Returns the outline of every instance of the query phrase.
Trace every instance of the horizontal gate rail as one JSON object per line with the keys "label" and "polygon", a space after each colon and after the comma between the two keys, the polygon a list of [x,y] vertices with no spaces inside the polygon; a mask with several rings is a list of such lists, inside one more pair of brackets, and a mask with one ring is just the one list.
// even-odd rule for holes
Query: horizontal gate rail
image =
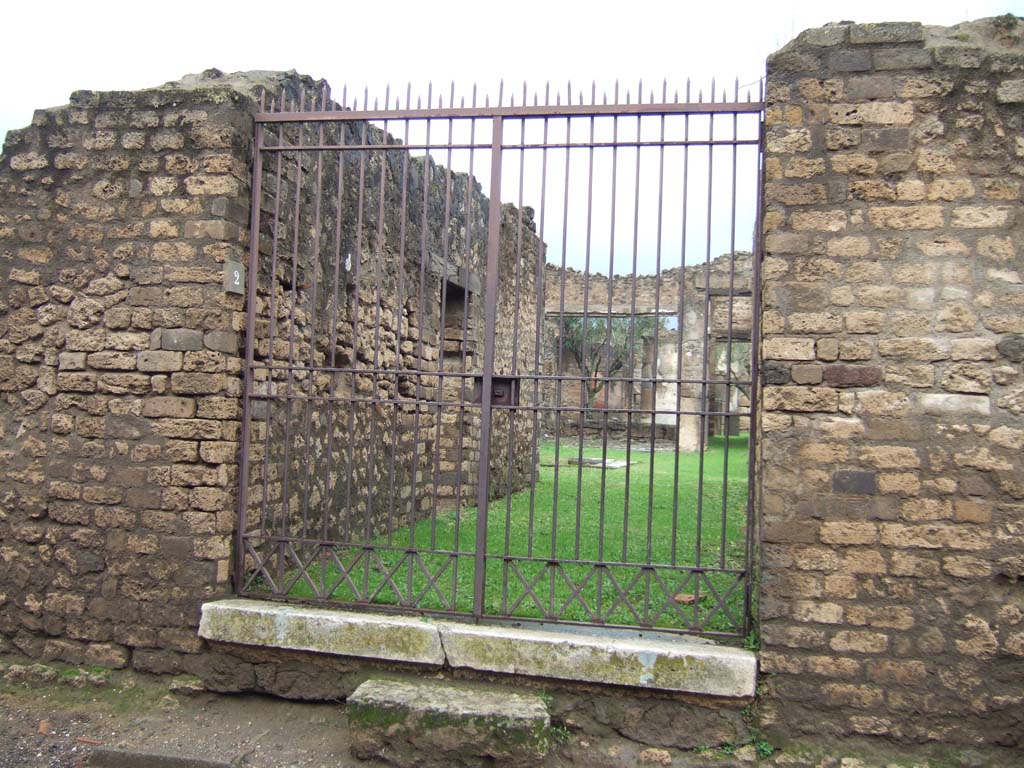
{"label": "horizontal gate rail", "polygon": [[333,101],[325,87],[262,98],[256,115],[235,585],[241,595],[450,616],[740,637],[750,631],[755,533],[751,502],[757,369],[762,97],[691,99],[689,83],[683,99],[619,100],[600,104],[560,93],[512,99],[500,92],[494,105],[433,96],[417,102]]}

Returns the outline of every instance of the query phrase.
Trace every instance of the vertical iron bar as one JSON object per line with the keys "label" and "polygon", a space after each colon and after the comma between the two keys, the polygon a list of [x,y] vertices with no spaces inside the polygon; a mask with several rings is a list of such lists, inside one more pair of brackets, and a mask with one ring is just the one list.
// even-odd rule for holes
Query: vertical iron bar
{"label": "vertical iron bar", "polygon": [[[635,169],[632,262],[631,292],[629,322],[629,339],[628,376],[635,376],[635,343],[636,309],[639,235],[639,217],[641,153],[639,145],[636,149]],[[622,553],[623,561],[627,561],[629,525],[633,408],[632,395],[626,411],[626,455]],[[637,139],[639,143],[642,129],[641,117],[637,115]],[[630,385],[631,395],[633,384],[631,380]],[[642,94],[637,94],[639,99]]]}
{"label": "vertical iron bar", "polygon": [[[558,372],[556,392],[554,477],[553,486],[550,559],[553,562],[557,556],[557,548],[560,465],[562,387],[564,370],[565,298],[565,284],[567,257],[570,159],[568,146],[565,150],[565,167],[563,200],[561,269],[562,279],[560,287],[559,320]],[[552,567],[549,582],[549,616],[554,613],[554,597],[555,575]],[[570,119],[566,116],[566,144],[570,144],[571,134]]]}
{"label": "vertical iron bar", "polygon": [[[734,142],[732,149],[730,242],[729,263],[729,281],[726,335],[725,396],[723,424],[724,439],[723,462],[721,530],[719,561],[719,568],[725,568],[725,552],[727,544],[728,474],[730,439],[732,382],[732,346],[733,334],[736,240],[736,210],[737,146]],[[733,139],[737,139],[738,117],[734,112],[733,117]]]}
{"label": "vertical iron bar", "polygon": [[495,344],[496,304],[499,261],[501,204],[500,200],[502,125],[502,117],[494,116],[492,123],[491,169],[488,226],[487,268],[485,298],[485,344],[482,383],[480,458],[479,459],[474,586],[474,617],[483,617],[486,560],[489,472],[491,401]]}
{"label": "vertical iron bar", "polygon": [[[333,276],[328,367],[330,368],[330,393],[334,396],[337,383],[337,333],[342,234],[344,217],[344,175],[345,171],[344,150],[338,150],[338,173],[335,209],[335,239],[333,253]],[[335,427],[334,422],[336,407],[328,404],[328,434],[326,454],[326,473],[328,489],[327,498],[332,510],[336,502],[331,477]],[[329,512],[325,510],[322,532],[323,541],[336,538],[329,529]],[[338,145],[344,145],[347,127],[347,123],[338,123]],[[327,566],[325,558],[322,568],[326,571]]]}
{"label": "vertical iron bar", "polygon": [[[540,198],[540,217],[538,229],[537,294],[537,305],[535,339],[533,391],[533,439],[527,539],[527,557],[533,557],[533,541],[536,495],[535,491],[539,462],[539,421],[541,354],[541,347],[547,315],[546,308],[546,248],[545,243],[547,152],[546,146],[542,151],[541,185]],[[548,118],[543,118],[542,144],[547,144],[548,128]],[[558,467],[554,466],[553,473],[557,477]]]}
{"label": "vertical iron bar", "polygon": [[[296,158],[295,202],[293,216],[291,282],[289,304],[288,362],[285,409],[284,477],[282,485],[282,498],[283,532],[291,535],[291,523],[288,506],[290,466],[292,399],[295,368],[295,313],[298,276],[299,242],[301,211],[301,193],[302,187],[304,134],[300,123],[298,131]],[[279,559],[279,584],[283,581],[284,571],[284,541]],[[304,110],[305,91],[301,90],[299,100],[299,112]]]}
{"label": "vertical iron bar", "polygon": [[[582,376],[592,372],[584,368],[588,362],[589,310],[592,225],[594,150],[592,145],[588,150],[587,215],[585,242],[583,313],[581,320],[580,344],[581,372]],[[583,486],[582,482],[584,464],[583,460],[585,431],[587,418],[591,415],[591,401],[590,388],[597,382],[584,381],[583,387],[586,398],[586,405],[580,409],[578,444],[578,453],[574,545],[574,558],[580,560]],[[589,117],[589,144],[594,144],[595,117]],[[606,404],[610,383],[607,379],[602,388],[605,389]]]}
{"label": "vertical iron bar", "polygon": [[[254,362],[255,310],[257,300],[257,276],[259,259],[261,202],[262,198],[262,152],[264,129],[263,124],[257,123],[255,127],[253,171],[251,193],[249,260],[247,289],[245,360],[243,388],[243,411],[241,441],[238,531],[235,544],[234,591],[241,589],[244,577],[244,538],[246,533],[248,494],[250,478],[249,456],[250,452],[249,444],[251,433],[251,396]],[[261,94],[261,111],[263,107],[263,98]]]}
{"label": "vertical iron bar", "polygon": [[[700,426],[698,438],[698,482],[696,548],[696,564],[698,574],[695,584],[695,620],[700,627],[699,610],[699,595],[702,560],[704,470],[708,420],[709,338],[709,326],[711,310],[710,281],[711,268],[712,236],[714,124],[714,115],[709,115],[709,122],[707,211],[705,232],[706,238],[706,249],[704,269],[704,315],[702,329],[702,341],[703,345],[700,413]],[[714,86],[712,82],[712,96],[714,93]]]}
{"label": "vertical iron bar", "polygon": [[[680,458],[679,440],[682,422],[680,413],[681,409],[683,361],[683,344],[685,328],[686,257],[686,249],[688,212],[689,146],[684,143],[683,153],[680,267],[678,281],[677,346],[676,351],[675,418],[675,438],[676,442],[674,454],[672,536],[670,562],[674,567],[677,563],[679,508]],[[684,142],[688,142],[689,136],[690,115],[684,115]],[[689,101],[689,81],[687,82],[686,100]]]}
{"label": "vertical iron bar", "polygon": [[[419,328],[416,357],[416,390],[413,432],[413,473],[411,485],[411,497],[414,508],[421,512],[417,494],[417,482],[419,475],[420,424],[424,398],[423,385],[424,340],[423,323],[425,300],[426,266],[428,259],[427,241],[429,198],[431,171],[430,141],[431,121],[427,120],[425,126],[425,139],[424,143],[427,148],[423,157],[423,170],[421,183],[423,187],[420,232],[420,265],[418,299],[418,316]],[[415,513],[410,520],[409,531],[409,548],[415,546],[417,522]],[[432,95],[432,84],[428,88],[428,106]]]}
{"label": "vertical iron bar", "polygon": [[648,385],[651,399],[649,460],[647,527],[647,553],[646,561],[649,565],[652,561],[655,458],[657,415],[658,415],[657,402],[659,343],[659,332],[661,324],[660,304],[662,276],[661,271],[663,211],[665,136],[665,114],[660,115],[660,133],[658,191],[655,267],[654,327],[652,340],[653,352],[649,373],[650,381]]}
{"label": "vertical iron bar", "polygon": [[[399,440],[398,418],[401,400],[399,371],[403,368],[402,359],[402,349],[403,339],[402,326],[405,300],[406,228],[408,210],[407,205],[409,152],[402,152],[402,164],[399,212],[400,217],[398,255],[398,270],[396,290],[396,301],[394,309],[396,338],[395,343],[394,385],[395,389],[392,411],[391,440],[391,457],[389,465],[389,487],[387,541],[389,547],[393,542],[393,529],[395,505],[395,478],[397,453]],[[408,144],[410,122],[407,118],[404,122],[404,144]],[[414,524],[410,515],[409,525]]]}
{"label": "vertical iron bar", "polygon": [[[305,475],[303,484],[302,515],[303,521],[301,537],[304,545],[309,537],[310,494],[312,481],[311,460],[312,427],[314,402],[312,398],[316,377],[316,339],[318,276],[320,269],[320,253],[323,157],[322,151],[316,151],[315,190],[313,206],[313,236],[308,264],[311,274],[308,281],[309,295],[309,368],[306,373],[308,378],[304,417],[305,435],[304,455]],[[317,125],[317,138],[319,146],[324,144],[324,123],[320,121]],[[325,107],[326,93],[321,91],[321,109]],[[305,571],[305,563],[301,566]]]}
{"label": "vertical iron bar", "polygon": [[753,598],[754,576],[752,572],[757,524],[755,513],[756,469],[759,462],[759,452],[757,448],[758,424],[758,399],[760,395],[760,368],[761,298],[761,262],[763,245],[765,124],[762,113],[758,121],[757,201],[755,207],[755,226],[751,270],[751,380],[749,402],[750,423],[749,427],[745,562],[744,571],[744,634],[749,634],[753,621]]}

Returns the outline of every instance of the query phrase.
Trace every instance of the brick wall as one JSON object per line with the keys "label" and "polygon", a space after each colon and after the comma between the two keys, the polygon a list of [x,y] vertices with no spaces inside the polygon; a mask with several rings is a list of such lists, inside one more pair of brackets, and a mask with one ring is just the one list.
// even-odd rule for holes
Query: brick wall
{"label": "brick wall", "polygon": [[1024,172],[1024,56],[1021,21],[1007,16],[944,29],[911,24],[840,24],[807,31],[768,60],[763,340],[764,375],[761,505],[763,516],[762,665],[773,677],[763,706],[767,722],[792,732],[883,734],[906,740],[986,741],[1019,746],[1022,736],[1024,648],[1022,534],[1024,530],[1024,378],[1024,271],[1022,265],[1021,177]]}

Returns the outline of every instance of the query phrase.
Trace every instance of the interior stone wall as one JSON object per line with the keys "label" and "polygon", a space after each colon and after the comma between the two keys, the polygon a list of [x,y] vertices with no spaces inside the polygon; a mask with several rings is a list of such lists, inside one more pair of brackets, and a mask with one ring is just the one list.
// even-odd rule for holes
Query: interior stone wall
{"label": "interior stone wall", "polygon": [[761,661],[768,693],[761,700],[766,723],[790,734],[876,735],[911,741],[983,742],[1021,747],[1024,730],[1024,481],[1024,379],[1024,285],[1021,183],[1024,172],[1024,24],[1012,15],[944,29],[912,23],[836,24],[807,31],[768,60],[764,278],[760,501],[762,520]]}
{"label": "interior stone wall", "polygon": [[[695,382],[705,378],[704,355],[709,355],[708,379],[726,379],[726,370],[715,362],[730,342],[750,342],[752,322],[752,263],[750,253],[723,254],[709,262],[667,269],[656,275],[601,275],[547,264],[545,273],[542,366],[547,375],[581,376],[581,371],[572,355],[559,349],[564,317],[585,315],[591,318],[613,317],[628,323],[631,316],[653,315],[675,319],[677,330],[659,330],[657,337],[636,337],[632,358],[617,375],[661,379],[648,389],[639,384],[612,380],[600,390],[594,409],[586,412],[586,394],[579,382],[550,380],[544,381],[542,402],[567,408],[557,417],[548,411],[543,422],[548,432],[575,435],[582,429],[596,436],[608,425],[615,432],[633,431],[638,439],[648,439],[652,431],[649,414],[601,414],[602,408],[641,409],[655,407],[666,412],[655,416],[655,437],[675,439],[681,451],[699,450],[701,423],[701,385]],[[736,386],[710,385],[711,397],[730,398],[733,409],[747,409],[750,397]],[[735,364],[731,379],[749,378],[749,371],[740,372]],[[742,431],[749,430],[749,417],[735,420]],[[737,358],[743,357],[741,347],[733,346]],[[709,400],[706,410],[720,408]],[[722,417],[711,417],[719,429]],[[676,419],[675,410],[687,412]],[[678,385],[673,379],[690,380]]]}

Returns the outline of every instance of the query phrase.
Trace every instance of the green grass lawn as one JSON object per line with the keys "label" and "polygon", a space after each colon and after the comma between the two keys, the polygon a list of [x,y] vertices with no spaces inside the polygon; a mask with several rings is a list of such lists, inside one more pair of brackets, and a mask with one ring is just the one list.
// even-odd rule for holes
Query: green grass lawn
{"label": "green grass lawn", "polygon": [[[736,633],[742,633],[744,583],[734,574],[717,571],[745,568],[748,440],[746,436],[729,438],[727,472],[725,438],[713,438],[705,455],[631,451],[629,470],[568,466],[569,459],[579,456],[579,441],[564,437],[560,442],[556,477],[554,440],[540,444],[540,470],[534,487],[490,502],[487,518],[487,553],[484,608],[487,615]],[[477,509],[444,512],[392,533],[392,547],[383,536],[372,554],[359,547],[335,547],[334,557],[308,567],[308,579],[296,569],[283,586],[289,596],[349,602],[408,605],[425,610],[472,612]],[[585,445],[584,457],[601,457],[600,446]],[[608,448],[608,459],[626,459],[626,450]]]}

